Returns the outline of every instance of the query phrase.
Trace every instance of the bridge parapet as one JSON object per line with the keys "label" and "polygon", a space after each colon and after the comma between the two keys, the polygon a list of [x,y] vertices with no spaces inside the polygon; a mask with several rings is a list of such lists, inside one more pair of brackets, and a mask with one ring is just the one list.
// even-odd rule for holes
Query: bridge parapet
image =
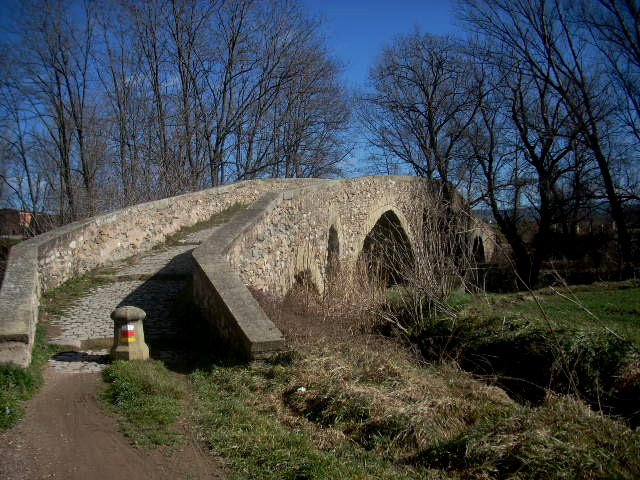
{"label": "bridge parapet", "polygon": [[424,190],[431,183],[411,177],[363,177],[354,179],[317,181],[313,184],[264,195],[249,208],[218,229],[203,245],[194,250],[194,295],[197,302],[226,345],[250,358],[264,357],[283,347],[284,341],[282,335],[260,308],[247,286],[279,296],[285,294],[296,281],[296,276],[302,272],[310,274],[313,282],[318,289],[324,288],[324,274],[327,264],[330,233],[333,229],[337,260],[342,264],[354,264],[363,248],[365,238],[384,212],[392,211],[399,219],[402,228],[412,237],[410,224],[415,222],[416,204],[426,200]]}
{"label": "bridge parapet", "polygon": [[65,226],[29,240],[12,249],[0,295],[0,362],[24,366],[29,364],[37,319],[40,292],[57,286],[96,267],[151,249],[182,228],[203,221],[237,203],[251,206],[220,228],[194,252],[195,265],[193,274],[195,300],[222,337],[249,357],[265,356],[283,346],[282,335],[263,312],[247,287],[265,290],[276,295],[285,295],[302,272],[322,291],[329,258],[345,265],[355,265],[370,233],[382,220],[392,221],[411,245],[414,231],[429,227],[421,204],[432,201],[433,183],[413,177],[379,176],[337,180],[299,179],[252,180],[138,205]]}
{"label": "bridge parapet", "polygon": [[363,248],[365,238],[383,214],[389,211],[393,211],[409,238],[413,237],[413,229],[421,220],[415,216],[419,212],[418,203],[425,201],[425,191],[431,183],[413,177],[391,176],[375,176],[339,180],[284,192],[282,200],[265,215],[262,221],[236,241],[226,254],[228,260],[247,285],[279,295],[285,294],[296,281],[296,277],[302,272],[309,273],[314,284],[319,290],[323,290],[327,265],[329,237],[332,227],[336,233],[338,258],[341,265],[354,265]]}
{"label": "bridge parapet", "polygon": [[148,250],[165,241],[166,237],[181,229],[203,221],[237,203],[250,204],[265,192],[284,189],[292,184],[309,183],[309,180],[271,179],[267,180],[251,180],[136,205],[66,225],[21,243],[11,249],[0,294],[0,362],[25,367],[30,363],[41,292],[59,286],[67,280],[100,266]]}

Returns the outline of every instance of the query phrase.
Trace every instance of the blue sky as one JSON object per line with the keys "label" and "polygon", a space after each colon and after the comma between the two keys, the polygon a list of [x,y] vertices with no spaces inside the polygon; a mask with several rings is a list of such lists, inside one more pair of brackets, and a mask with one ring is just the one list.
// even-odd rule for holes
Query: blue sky
{"label": "blue sky", "polygon": [[[323,31],[330,54],[339,60],[344,66],[343,76],[347,87],[357,88],[366,86],[369,69],[382,48],[391,42],[397,35],[410,33],[417,27],[421,32],[445,35],[457,35],[460,31],[455,23],[454,6],[455,0],[300,0],[306,12],[312,15],[320,15],[324,20]],[[365,159],[371,154],[363,136],[356,127],[353,133],[356,146],[347,159],[343,173],[347,176],[354,176],[372,173]]]}
{"label": "blue sky", "polygon": [[423,32],[438,34],[456,34],[458,29],[454,24],[453,0],[300,0],[307,12],[316,15],[320,15],[326,20],[323,29],[331,53],[343,63],[345,68],[344,77],[349,87],[362,86],[366,81],[370,66],[383,46],[392,41],[397,35],[411,32],[416,26]]}

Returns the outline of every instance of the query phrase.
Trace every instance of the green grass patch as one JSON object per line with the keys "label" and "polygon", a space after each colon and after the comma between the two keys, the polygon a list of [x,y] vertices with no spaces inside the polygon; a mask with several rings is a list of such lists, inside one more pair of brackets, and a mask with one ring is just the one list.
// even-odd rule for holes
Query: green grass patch
{"label": "green grass patch", "polygon": [[[578,327],[608,327],[632,342],[640,349],[640,280],[632,280],[620,282],[604,282],[586,286],[578,286],[554,290],[547,288],[533,292],[538,299],[542,308],[549,319],[559,326]],[[542,314],[538,305],[529,293],[490,295],[488,304],[481,302],[475,302],[474,307],[481,311],[489,309],[495,314],[518,314],[530,320],[540,319]]]}
{"label": "green grass patch", "polygon": [[45,337],[45,325],[39,324],[36,329],[36,337],[32,352],[32,362],[26,369],[7,365],[0,366],[0,432],[12,428],[22,417],[24,412],[23,402],[31,398],[43,383],[43,369],[48,359],[56,349],[46,344]]}
{"label": "green grass patch", "polygon": [[329,479],[344,478],[353,479],[376,478],[400,479],[417,477],[411,474],[411,468],[393,465],[387,460],[374,453],[358,447],[343,437],[319,445],[310,433],[301,426],[283,424],[267,402],[256,402],[257,396],[268,382],[245,367],[217,367],[208,372],[198,371],[191,376],[194,386],[198,425],[209,445],[230,464],[231,478],[244,479]]}
{"label": "green grass patch", "polygon": [[[189,388],[160,362],[116,362],[104,371],[109,385],[104,397],[122,418],[123,429],[137,445],[166,445],[179,438],[172,427],[183,415],[186,396],[194,410],[187,419],[216,455],[223,459],[231,479],[425,479],[496,478],[500,479],[637,478],[640,463],[638,433],[602,414],[593,413],[586,405],[570,397],[548,394],[538,406],[516,404],[500,389],[482,382],[450,364],[426,364],[397,342],[366,334],[340,334],[334,338],[329,330],[324,338],[299,338],[292,343],[293,348],[265,362],[237,365],[217,365],[200,368],[189,375]],[[513,324],[508,344],[515,342],[520,350],[537,338],[535,325],[523,329]],[[576,338],[572,349],[583,343],[591,346],[594,342]]]}
{"label": "green grass patch", "polygon": [[121,418],[121,428],[135,445],[155,446],[172,445],[180,441],[181,435],[174,429],[174,424],[183,414],[183,404],[186,393],[185,381],[176,374],[166,369],[162,362],[151,360],[147,361],[116,361],[104,370],[103,375],[108,385],[102,397]]}
{"label": "green grass patch", "polygon": [[[562,368],[571,368],[573,385],[593,405],[620,400],[621,384],[638,385],[640,366],[629,342],[623,341],[599,327],[562,324],[549,331],[545,321],[507,310],[481,311],[476,297],[457,294],[455,303],[460,317],[432,319],[425,323],[432,331],[420,338],[423,353],[429,348],[448,351],[458,363],[443,361],[427,363],[405,344],[305,314],[296,320],[290,313],[282,327],[289,340],[290,349],[264,362],[237,365],[202,363],[209,344],[194,349],[187,390],[179,377],[158,362],[117,362],[104,372],[109,385],[105,397],[122,418],[123,428],[136,444],[163,445],[177,440],[173,424],[183,415],[187,395],[194,411],[188,416],[199,436],[228,465],[228,478],[247,479],[392,479],[489,479],[638,478],[640,465],[638,432],[571,397],[550,393],[549,386],[561,391],[572,391]],[[544,373],[540,378],[529,378],[540,398],[536,403],[518,404],[494,383],[497,376],[520,375],[521,371]],[[186,289],[171,309],[187,322],[198,317]],[[285,326],[295,322],[328,322],[320,335],[316,331],[289,337]],[[496,306],[525,302],[529,299],[505,296],[489,298]],[[625,393],[629,408],[637,408],[638,391],[633,386]],[[464,372],[458,365],[471,369],[473,363],[484,378]],[[565,354],[565,364],[559,361],[558,348]]]}
{"label": "green grass patch", "polygon": [[245,204],[236,203],[226,209],[212,216],[206,220],[187,227],[183,227],[178,231],[175,234],[167,236],[165,242],[162,246],[180,245],[184,238],[190,234],[193,233],[226,223],[235,215],[246,208]]}
{"label": "green grass patch", "polygon": [[544,323],[548,320],[553,327],[574,329],[601,330],[609,329],[634,344],[636,349],[640,349],[640,280],[628,280],[617,282],[604,282],[560,288],[544,288],[530,292],[512,293],[508,294],[466,295],[466,299],[460,304],[460,312],[462,316],[468,315],[518,317],[536,323]]}

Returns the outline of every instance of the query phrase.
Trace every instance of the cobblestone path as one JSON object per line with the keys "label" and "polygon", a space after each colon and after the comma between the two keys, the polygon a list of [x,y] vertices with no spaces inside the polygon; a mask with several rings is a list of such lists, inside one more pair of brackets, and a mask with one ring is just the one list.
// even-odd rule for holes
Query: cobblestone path
{"label": "cobblestone path", "polygon": [[172,360],[177,353],[166,347],[162,347],[162,339],[176,334],[180,326],[170,313],[170,306],[188,283],[192,272],[192,250],[209,236],[219,226],[214,226],[185,236],[176,244],[163,246],[154,250],[111,266],[106,277],[107,283],[96,288],[79,298],[65,310],[63,315],[49,319],[50,330],[56,333],[50,336],[49,342],[63,346],[64,352],[54,355],[48,362],[54,369],[69,373],[97,372],[105,368],[109,361],[108,347],[113,339],[113,323],[110,317],[111,312],[119,306],[132,305],[143,309],[147,314],[144,321],[145,339],[150,348],[152,357],[167,360]]}

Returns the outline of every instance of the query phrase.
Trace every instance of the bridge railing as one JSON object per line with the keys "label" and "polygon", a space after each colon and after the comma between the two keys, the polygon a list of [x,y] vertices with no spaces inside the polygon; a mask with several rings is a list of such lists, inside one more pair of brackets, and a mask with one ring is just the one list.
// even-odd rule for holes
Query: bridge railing
{"label": "bridge railing", "polygon": [[148,250],[164,241],[166,237],[182,228],[203,221],[237,203],[249,204],[265,192],[284,189],[295,180],[271,179],[267,180],[251,180],[137,205],[69,224],[42,234],[19,244],[11,249],[0,294],[0,364],[10,364],[25,367],[30,363],[41,293],[102,265]]}

